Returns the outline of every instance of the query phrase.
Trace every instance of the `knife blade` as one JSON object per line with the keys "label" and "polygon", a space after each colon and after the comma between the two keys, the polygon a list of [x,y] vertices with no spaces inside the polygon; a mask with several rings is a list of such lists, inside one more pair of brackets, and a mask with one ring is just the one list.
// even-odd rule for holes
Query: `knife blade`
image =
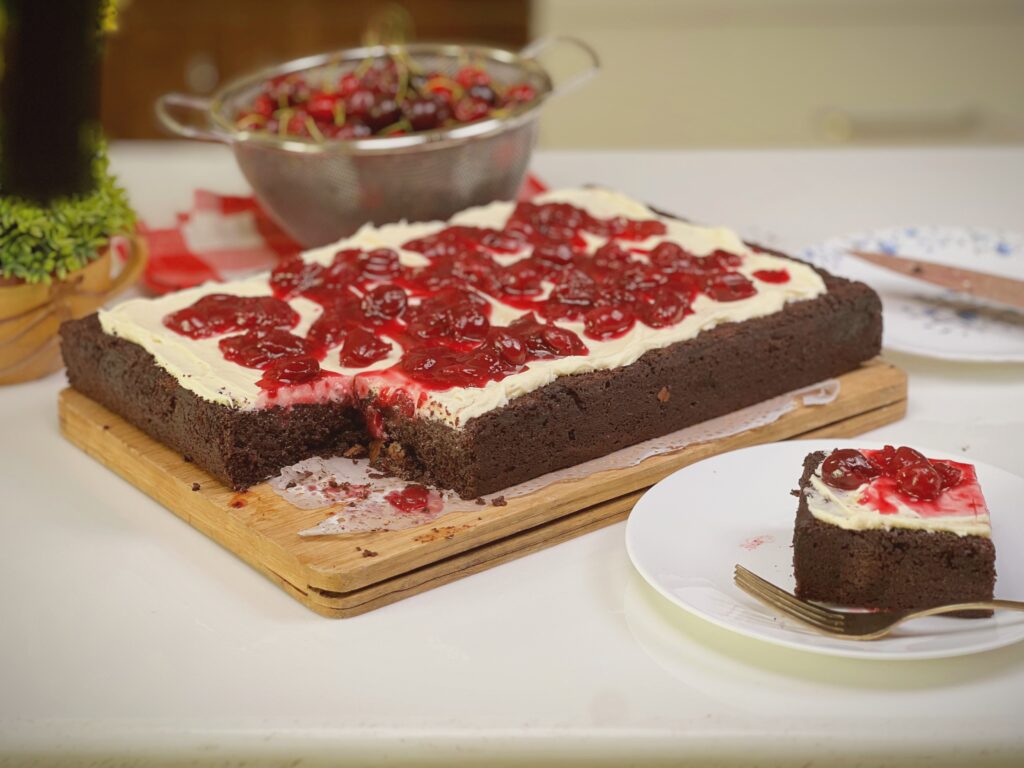
{"label": "knife blade", "polygon": [[911,258],[882,253],[851,250],[850,254],[877,266],[923,281],[975,297],[989,300],[1024,310],[1024,281],[988,273],[964,269]]}

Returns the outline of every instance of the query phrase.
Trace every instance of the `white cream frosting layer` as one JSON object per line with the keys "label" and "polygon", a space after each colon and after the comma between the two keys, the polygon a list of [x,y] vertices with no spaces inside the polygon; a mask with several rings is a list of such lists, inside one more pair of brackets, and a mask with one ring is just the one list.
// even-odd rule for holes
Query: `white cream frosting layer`
{"label": "white cream frosting layer", "polygon": [[[671,240],[698,256],[721,249],[743,256],[739,271],[750,277],[757,270],[787,269],[791,280],[778,284],[755,281],[758,292],[750,298],[731,302],[715,302],[702,294],[693,302],[693,312],[676,325],[656,330],[638,322],[625,336],[606,341],[592,340],[583,334],[583,323],[559,322],[560,326],[574,330],[590,351],[588,355],[530,362],[523,371],[480,387],[428,392],[419,409],[420,414],[458,427],[477,416],[503,406],[516,397],[540,388],[564,375],[614,368],[631,364],[648,351],[691,338],[722,323],[744,321],[778,312],[789,302],[810,299],[826,292],[822,279],[809,266],[751,250],[729,229],[701,227],[659,216],[645,206],[618,193],[600,189],[569,189],[542,194],[535,202],[568,202],[602,218],[621,216],[636,219],[659,219],[667,226],[667,233],[630,246],[650,248],[663,240]],[[257,383],[263,371],[246,368],[224,359],[218,347],[219,337],[194,341],[164,327],[163,318],[209,294],[228,293],[245,296],[271,295],[266,273],[232,283],[211,283],[155,299],[132,299],[99,314],[104,331],[141,345],[185,388],[210,401],[247,409],[267,404]],[[502,228],[516,204],[499,202],[458,213],[451,222],[401,223],[378,227],[366,226],[349,239],[302,254],[306,260],[329,264],[339,249],[388,247],[398,251],[402,264],[418,266],[428,262],[422,254],[401,249],[401,243],[436,232],[452,224]],[[366,369],[346,369],[337,364],[337,350],[332,350],[321,364],[322,369],[348,375],[360,374],[360,392],[385,385],[368,372],[392,367],[403,353],[394,341],[391,355]],[[302,336],[322,311],[316,303],[300,298],[290,302],[301,318],[293,332]],[[489,298],[492,305],[491,325],[506,325],[524,312]],[[605,242],[601,237],[586,236],[591,251]],[[521,255],[496,257],[505,263],[530,255],[526,247]],[[392,373],[386,385],[396,385]]]}
{"label": "white cream frosting layer", "polygon": [[979,506],[980,492],[976,483],[968,483],[946,491],[934,503],[941,514],[923,515],[893,494],[885,499],[897,509],[893,514],[883,514],[862,500],[870,484],[866,483],[856,489],[845,491],[823,483],[820,464],[811,479],[805,494],[810,513],[817,519],[844,529],[858,531],[900,528],[938,532],[943,531],[963,536],[991,537],[990,517],[983,503]]}

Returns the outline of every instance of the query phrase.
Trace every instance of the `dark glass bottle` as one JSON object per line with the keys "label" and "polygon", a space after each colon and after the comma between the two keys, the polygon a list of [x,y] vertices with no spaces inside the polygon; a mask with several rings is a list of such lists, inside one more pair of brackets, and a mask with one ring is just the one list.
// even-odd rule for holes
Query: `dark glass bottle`
{"label": "dark glass bottle", "polygon": [[16,196],[43,203],[58,197],[91,191],[94,184],[92,163],[99,135],[99,86],[102,37],[100,30],[101,0],[0,0],[3,17],[3,67],[0,76],[0,194]]}

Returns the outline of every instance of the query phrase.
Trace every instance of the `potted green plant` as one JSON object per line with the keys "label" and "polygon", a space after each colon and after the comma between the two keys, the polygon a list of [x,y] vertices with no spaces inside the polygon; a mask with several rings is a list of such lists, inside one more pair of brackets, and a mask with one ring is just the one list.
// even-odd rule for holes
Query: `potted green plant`
{"label": "potted green plant", "polygon": [[[145,255],[134,235],[134,216],[124,192],[110,174],[98,122],[99,65],[103,32],[113,26],[114,2],[89,0],[63,5],[59,11],[35,0],[3,0],[0,4],[0,35],[4,47],[0,76],[0,385],[33,379],[59,369],[61,361],[56,332],[61,322],[92,312],[138,277]],[[116,250],[128,255],[123,264],[111,256]]]}

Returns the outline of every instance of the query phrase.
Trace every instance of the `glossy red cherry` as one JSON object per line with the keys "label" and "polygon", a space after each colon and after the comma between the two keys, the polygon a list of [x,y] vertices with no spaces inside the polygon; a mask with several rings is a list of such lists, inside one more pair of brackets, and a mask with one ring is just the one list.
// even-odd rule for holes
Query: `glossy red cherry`
{"label": "glossy red cherry", "polygon": [[250,329],[291,328],[298,322],[299,316],[287,303],[272,297],[243,297],[227,294],[209,294],[187,307],[163,317],[163,324],[170,329],[189,338],[200,339],[237,331]]}
{"label": "glossy red cherry", "polygon": [[346,100],[346,114],[350,116],[359,117],[363,117],[367,115],[376,102],[376,98],[373,92],[364,88],[360,88],[348,96]]}
{"label": "glossy red cherry", "polygon": [[315,379],[320,375],[321,371],[318,361],[311,357],[291,357],[273,361],[265,370],[262,377],[258,380],[257,384],[261,389],[275,391],[282,386],[291,386],[306,383]]}
{"label": "glossy red cherry", "polygon": [[278,107],[277,103],[267,94],[259,94],[255,100],[253,106],[253,112],[267,118],[271,117]]}
{"label": "glossy red cherry", "polygon": [[526,295],[535,295],[541,293],[543,274],[531,260],[525,259],[516,262],[501,270],[499,277],[502,288],[506,293],[519,296]]}
{"label": "glossy red cherry", "polygon": [[270,284],[275,296],[285,300],[304,293],[308,290],[322,284],[325,270],[321,265],[314,262],[307,262],[297,256],[279,263],[272,271],[270,277]]}
{"label": "glossy red cherry", "polygon": [[370,251],[360,258],[363,276],[367,278],[380,281],[395,279],[401,272],[401,266],[398,255],[394,250],[387,248],[379,248]]}
{"label": "glossy red cherry", "polygon": [[879,471],[860,451],[853,449],[838,449],[830,453],[822,463],[821,472],[822,479],[825,484],[841,490],[854,490],[878,475]]}
{"label": "glossy red cherry", "polygon": [[540,341],[557,356],[563,357],[586,354],[588,350],[579,338],[572,332],[556,326],[544,326],[540,333]]}
{"label": "glossy red cherry", "polygon": [[653,328],[661,328],[677,324],[682,320],[689,310],[690,304],[690,298],[677,290],[667,287],[661,287],[655,292],[650,302],[641,306],[640,317],[645,324]]}
{"label": "glossy red cherry", "polygon": [[335,106],[338,98],[333,94],[329,94],[321,92],[312,95],[305,105],[305,109],[316,121],[333,122]]}
{"label": "glossy red cherry", "polygon": [[339,359],[342,366],[350,368],[362,368],[387,357],[392,347],[390,343],[360,326],[349,329],[343,343]]}
{"label": "glossy red cherry", "polygon": [[356,140],[366,138],[373,134],[371,130],[367,125],[355,120],[348,120],[343,126],[339,127],[334,137],[340,140]]}
{"label": "glossy red cherry", "polygon": [[668,240],[657,245],[651,252],[649,257],[652,264],[662,270],[668,272],[673,272],[692,268],[697,258],[675,243]]}
{"label": "glossy red cherry", "polygon": [[938,497],[942,490],[942,477],[932,465],[926,462],[904,465],[897,471],[896,476],[897,488],[906,494],[920,500],[932,500]]}
{"label": "glossy red cherry", "polygon": [[407,296],[404,290],[397,286],[386,284],[377,287],[367,293],[362,300],[362,306],[363,314],[373,322],[386,322],[400,317],[405,311],[407,304]]}
{"label": "glossy red cherry", "polygon": [[523,104],[533,101],[536,97],[536,91],[531,85],[524,83],[509,86],[505,93],[505,99],[507,103]]}
{"label": "glossy red cherry", "polygon": [[347,97],[360,88],[361,82],[358,76],[353,72],[347,72],[339,79],[338,88],[339,94],[343,97]]}
{"label": "glossy red cherry", "polygon": [[752,282],[740,273],[725,273],[713,275],[706,281],[704,291],[711,299],[721,302],[730,302],[745,299],[755,295],[757,291]]}
{"label": "glossy red cherry", "polygon": [[939,461],[934,461],[930,463],[939,474],[942,482],[942,489],[944,490],[955,487],[961,483],[963,479],[963,472],[957,467],[945,462]]}
{"label": "glossy red cherry", "polygon": [[480,84],[470,86],[467,90],[467,95],[472,99],[483,102],[489,106],[493,106],[498,102],[498,97],[494,89],[490,85]]}
{"label": "glossy red cherry", "polygon": [[476,85],[489,85],[491,81],[490,77],[487,72],[478,66],[467,65],[460,68],[456,74],[455,79],[464,89],[469,89]]}
{"label": "glossy red cherry", "polygon": [[524,364],[527,360],[527,349],[520,339],[509,333],[504,331],[500,331],[493,334],[492,342],[499,355],[505,360],[512,365],[517,366]]}
{"label": "glossy red cherry", "polygon": [[907,446],[902,446],[896,449],[891,471],[897,471],[901,468],[923,463],[928,464],[928,460],[923,454],[916,450]]}
{"label": "glossy red cherry", "polygon": [[621,336],[630,330],[635,323],[635,315],[631,308],[621,306],[611,306],[607,307],[598,307],[588,311],[584,315],[585,334],[593,339],[605,340]]}
{"label": "glossy red cherry", "polygon": [[321,351],[316,344],[308,339],[296,336],[286,331],[277,329],[251,331],[242,335],[228,337],[220,340],[219,347],[225,359],[249,368],[264,369],[273,361],[283,358],[303,356],[316,358],[320,356]]}
{"label": "glossy red cherry", "polygon": [[780,269],[776,270],[758,270],[753,272],[753,276],[760,281],[772,284],[783,284],[790,281],[790,273],[785,269]]}
{"label": "glossy red cherry", "polygon": [[464,97],[457,102],[454,106],[453,112],[456,119],[461,122],[466,123],[477,121],[487,116],[490,112],[490,108],[487,102],[468,97]]}
{"label": "glossy red cherry", "polygon": [[435,98],[422,97],[409,100],[403,105],[403,112],[413,130],[418,131],[432,130],[440,127],[449,116],[451,112],[442,100]]}
{"label": "glossy red cherry", "polygon": [[390,98],[385,98],[375,102],[366,112],[364,120],[366,124],[372,131],[377,132],[397,122],[402,116],[401,108],[395,100]]}

